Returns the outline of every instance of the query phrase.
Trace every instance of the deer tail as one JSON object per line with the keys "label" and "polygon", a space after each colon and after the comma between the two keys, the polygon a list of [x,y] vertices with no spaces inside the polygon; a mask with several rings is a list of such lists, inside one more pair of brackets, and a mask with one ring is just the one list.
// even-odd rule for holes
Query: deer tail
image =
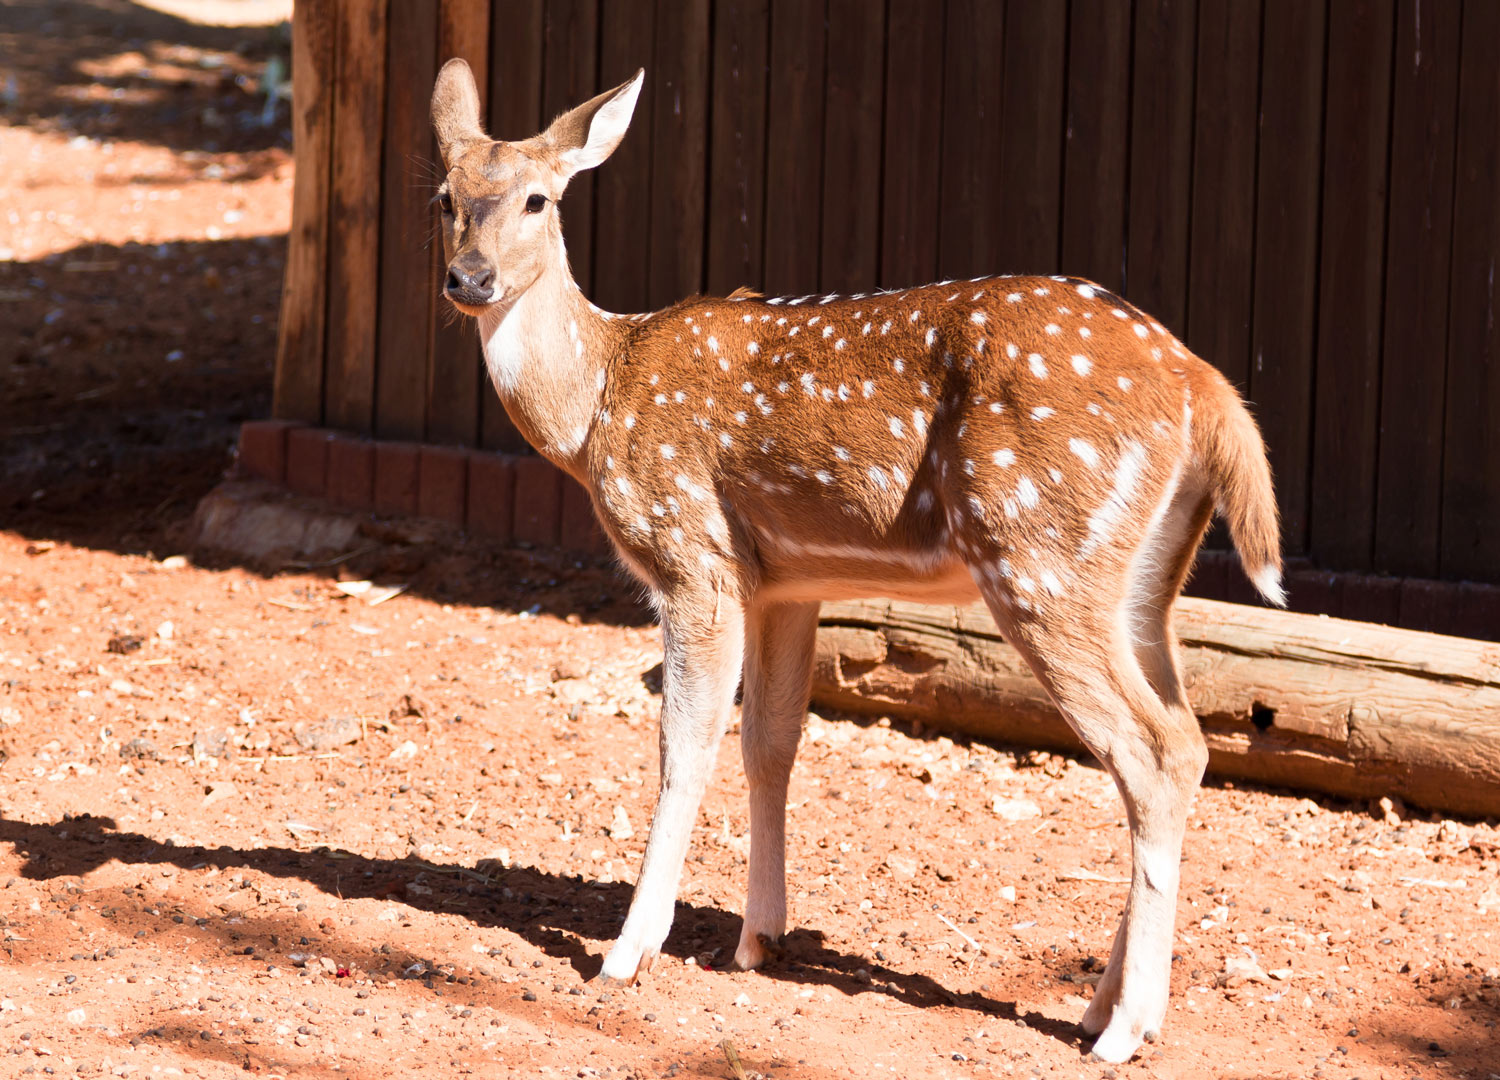
{"label": "deer tail", "polygon": [[1225,519],[1241,563],[1251,583],[1266,601],[1281,608],[1287,604],[1282,579],[1282,562],[1278,513],[1265,446],[1257,426],[1239,393],[1217,371],[1209,368],[1193,387],[1196,407],[1193,426],[1196,450],[1212,482],[1218,513]]}

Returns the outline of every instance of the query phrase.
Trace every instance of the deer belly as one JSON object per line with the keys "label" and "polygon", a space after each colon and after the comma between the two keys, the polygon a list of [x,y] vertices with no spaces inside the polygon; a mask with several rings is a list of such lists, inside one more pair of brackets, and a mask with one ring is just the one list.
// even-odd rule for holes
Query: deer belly
{"label": "deer belly", "polygon": [[890,548],[865,549],[852,545],[794,543],[776,547],[766,560],[759,594],[777,602],[885,598],[916,602],[966,604],[978,598],[977,588],[966,566],[948,552],[915,551]]}

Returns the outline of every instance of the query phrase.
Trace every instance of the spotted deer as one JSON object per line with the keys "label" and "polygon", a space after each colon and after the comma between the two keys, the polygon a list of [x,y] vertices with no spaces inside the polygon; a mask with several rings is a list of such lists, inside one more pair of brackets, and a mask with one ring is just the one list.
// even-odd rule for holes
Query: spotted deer
{"label": "spotted deer", "polygon": [[446,175],[438,195],[448,270],[443,292],[459,311],[476,319],[493,384],[515,424],[535,448],[585,486],[618,557],[649,592],[661,620],[665,654],[658,799],[629,915],[601,967],[604,978],[633,982],[654,961],[668,932],[691,830],[742,680],[741,742],[752,818],[748,895],[736,963],[754,969],[786,927],[784,830],[788,781],[808,704],[819,601],[874,596],[954,604],[982,597],[1004,637],[1022,654],[1067,721],[1115,779],[1129,818],[1133,863],[1128,899],[1106,969],[1081,1020],[1099,1058],[1123,1062],[1160,1029],[1165,1011],[1185,815],[1208,760],[1205,743],[1182,688],[1171,611],[1213,511],[1222,513],[1250,578],[1267,601],[1283,603],[1277,515],[1263,442],[1236,390],[1156,321],[1105,289],[1077,278],[1000,276],[857,294],[767,298],[750,292],[692,298],[651,314],[611,315],[587,301],[570,275],[557,205],[573,175],[603,163],[625,136],[645,73],[557,118],[543,133],[519,142],[492,141],[482,129],[478,94],[467,64],[451,59],[438,75],[431,111]]}

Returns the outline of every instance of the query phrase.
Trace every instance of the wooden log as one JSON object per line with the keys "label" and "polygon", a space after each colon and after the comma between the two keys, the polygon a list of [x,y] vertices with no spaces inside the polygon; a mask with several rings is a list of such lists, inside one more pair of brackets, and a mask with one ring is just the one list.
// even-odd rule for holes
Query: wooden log
{"label": "wooden log", "polygon": [[[1421,807],[1477,816],[1500,815],[1500,645],[1336,619],[1185,598],[1177,605],[1177,629],[1182,640],[1185,681],[1210,747],[1209,774],[1354,798],[1396,796]],[[1082,748],[1016,651],[1003,642],[983,605],[959,608],[880,602],[825,604],[818,636],[813,702],[820,706],[868,714],[886,714],[999,742],[1076,752]]]}

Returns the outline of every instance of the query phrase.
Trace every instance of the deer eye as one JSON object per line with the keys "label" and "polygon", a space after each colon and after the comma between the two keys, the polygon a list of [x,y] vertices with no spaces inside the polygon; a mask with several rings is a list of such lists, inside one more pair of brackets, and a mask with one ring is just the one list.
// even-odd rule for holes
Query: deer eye
{"label": "deer eye", "polygon": [[452,216],[454,211],[453,203],[450,194],[444,190],[437,197],[437,203],[442,214],[446,216]]}
{"label": "deer eye", "polygon": [[539,194],[532,194],[527,199],[525,205],[525,211],[532,214],[541,212],[545,207],[548,200],[543,196]]}

